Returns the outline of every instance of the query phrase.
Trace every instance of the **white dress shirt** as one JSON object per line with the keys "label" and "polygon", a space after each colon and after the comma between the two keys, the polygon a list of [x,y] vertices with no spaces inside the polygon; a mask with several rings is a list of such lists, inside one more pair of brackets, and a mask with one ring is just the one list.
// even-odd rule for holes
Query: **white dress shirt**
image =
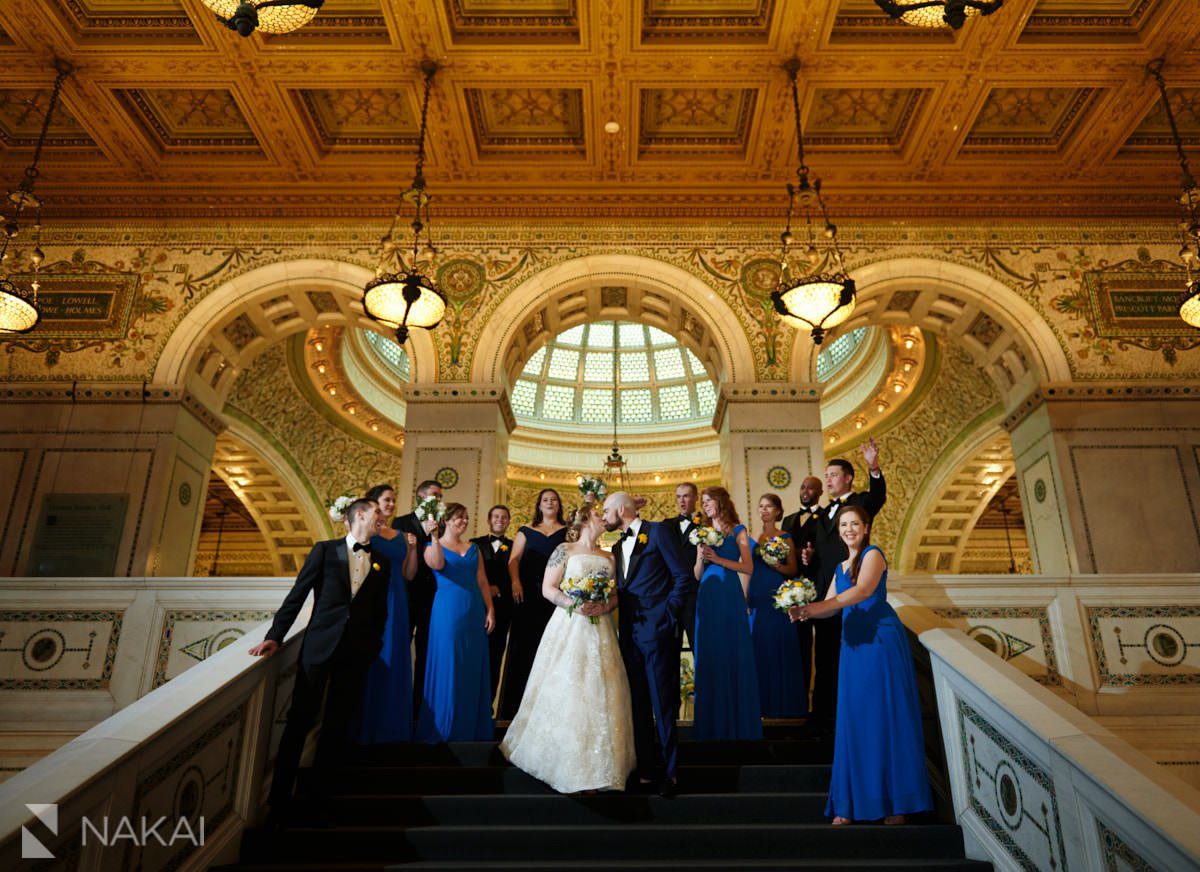
{"label": "white dress shirt", "polygon": [[357,593],[368,574],[371,567],[371,557],[367,550],[353,550],[357,541],[352,534],[348,534],[345,539],[346,543],[350,572],[351,593],[353,598]]}
{"label": "white dress shirt", "polygon": [[630,535],[620,543],[622,551],[623,566],[628,570],[630,558],[642,525],[641,517],[633,519],[628,528]]}

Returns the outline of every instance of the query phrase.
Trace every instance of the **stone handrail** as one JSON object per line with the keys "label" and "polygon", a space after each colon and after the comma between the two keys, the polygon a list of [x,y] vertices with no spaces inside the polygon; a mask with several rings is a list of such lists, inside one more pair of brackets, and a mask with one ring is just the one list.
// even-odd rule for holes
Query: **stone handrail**
{"label": "stone handrail", "polygon": [[963,827],[968,856],[991,861],[997,869],[1105,869],[1174,870],[1200,869],[1200,794],[1010,663],[994,656],[960,630],[945,628],[941,617],[908,595],[892,593],[889,599],[929,654],[955,820]]}

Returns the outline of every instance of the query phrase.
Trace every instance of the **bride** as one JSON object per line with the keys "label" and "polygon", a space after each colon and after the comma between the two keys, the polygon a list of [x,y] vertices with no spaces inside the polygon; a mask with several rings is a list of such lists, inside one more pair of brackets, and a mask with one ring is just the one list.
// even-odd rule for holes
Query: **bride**
{"label": "bride", "polygon": [[[607,603],[583,603],[569,614],[572,598],[560,590],[561,580],[597,572],[611,578],[614,574],[613,557],[598,547],[597,539],[605,530],[603,515],[587,502],[570,516],[566,544],[560,545],[548,559],[541,594],[557,606],[542,637],[519,708],[499,748],[510,762],[562,793],[607,789],[622,790],[635,764],[630,692],[611,614],[618,604],[615,592]],[[587,618],[603,615],[596,625]]]}

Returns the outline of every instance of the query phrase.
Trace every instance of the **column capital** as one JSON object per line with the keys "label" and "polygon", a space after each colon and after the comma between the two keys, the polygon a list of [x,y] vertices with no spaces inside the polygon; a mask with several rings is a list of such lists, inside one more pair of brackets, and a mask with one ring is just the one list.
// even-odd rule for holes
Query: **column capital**
{"label": "column capital", "polygon": [[[411,422],[412,410],[413,405],[427,404],[434,405],[443,404],[456,406],[460,408],[472,405],[484,405],[497,408],[502,417],[509,433],[515,429],[516,423],[506,388],[492,383],[474,383],[445,382],[439,383],[406,384],[401,386],[404,398],[409,407],[408,417]],[[406,423],[406,430],[412,425]]]}
{"label": "column capital", "polygon": [[721,385],[713,420],[713,428],[719,432],[722,428],[731,406],[739,406],[751,404],[819,403],[822,387],[817,383],[777,382],[748,382]]}

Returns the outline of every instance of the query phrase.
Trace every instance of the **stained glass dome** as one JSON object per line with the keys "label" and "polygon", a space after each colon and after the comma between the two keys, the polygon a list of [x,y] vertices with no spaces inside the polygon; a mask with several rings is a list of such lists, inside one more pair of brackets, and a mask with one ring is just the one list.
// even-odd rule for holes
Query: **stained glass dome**
{"label": "stained glass dome", "polygon": [[699,359],[670,334],[650,326],[624,322],[599,322],[575,326],[560,334],[529,358],[511,391],[511,403],[518,421],[537,426],[568,424],[599,428],[612,425],[614,354],[620,386],[618,424],[649,430],[664,427],[697,426],[710,423],[716,404],[715,384]]}
{"label": "stained glass dome", "polygon": [[401,380],[407,382],[410,378],[410,364],[406,353],[402,346],[389,338],[373,331],[364,331],[365,339],[378,356]]}
{"label": "stained glass dome", "polygon": [[867,328],[860,327],[839,337],[819,353],[817,361],[817,376],[819,381],[823,382],[827,380],[845,364],[854,354],[860,346],[867,334]]}

